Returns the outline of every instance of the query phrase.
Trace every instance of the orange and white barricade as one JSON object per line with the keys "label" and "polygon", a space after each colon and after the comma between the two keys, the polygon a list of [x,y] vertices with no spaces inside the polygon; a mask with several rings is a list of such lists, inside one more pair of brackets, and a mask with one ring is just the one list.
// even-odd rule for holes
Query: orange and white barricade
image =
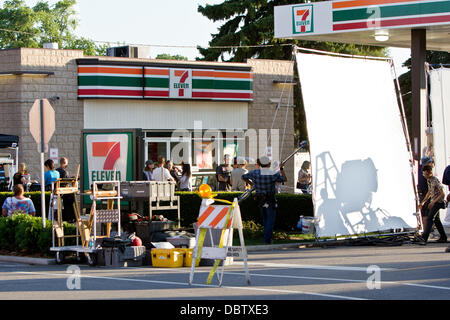
{"label": "orange and white barricade", "polygon": [[[221,286],[224,272],[225,260],[229,257],[238,257],[243,258],[245,271],[247,279],[247,283],[250,284],[250,279],[247,262],[247,254],[244,241],[242,220],[238,201],[236,198],[231,202],[225,200],[211,199],[203,199],[201,205],[197,222],[196,243],[195,247],[193,251],[193,256],[189,281],[190,286],[193,280],[196,263],[201,259],[215,259],[214,264],[207,279],[207,284],[210,284],[220,262],[222,261],[222,266],[220,274],[218,273],[219,286]],[[214,244],[211,229],[222,230],[219,243]],[[233,228],[238,229],[240,242],[240,246],[233,246]],[[211,237],[211,247],[203,246],[205,238],[208,231]],[[225,203],[227,205],[213,205],[213,201]]]}

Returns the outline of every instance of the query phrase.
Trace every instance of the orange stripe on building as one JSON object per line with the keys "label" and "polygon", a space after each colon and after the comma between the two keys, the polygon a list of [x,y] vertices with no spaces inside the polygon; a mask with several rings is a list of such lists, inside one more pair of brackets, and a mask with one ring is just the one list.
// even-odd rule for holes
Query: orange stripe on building
{"label": "orange stripe on building", "polygon": [[80,74],[87,73],[104,73],[117,74],[142,75],[142,68],[137,69],[131,68],[124,68],[104,67],[89,67],[79,66],[78,70]]}
{"label": "orange stripe on building", "polygon": [[169,76],[169,69],[159,69],[145,68],[144,72],[146,76],[147,75],[158,75]]}
{"label": "orange stripe on building", "polygon": [[195,77],[209,77],[213,78],[215,76],[215,72],[213,71],[197,70],[193,70],[192,72],[192,76]]}
{"label": "orange stripe on building", "polygon": [[215,228],[216,227],[218,223],[220,223],[227,213],[230,208],[231,207],[226,207],[222,209],[216,217],[209,225],[213,228]]}
{"label": "orange stripe on building", "polygon": [[215,208],[213,206],[209,206],[198,218],[197,224],[198,226],[196,227],[200,227],[203,222],[207,219],[214,210]]}
{"label": "orange stripe on building", "polygon": [[401,3],[415,2],[418,0],[354,0],[350,1],[332,2],[332,8],[335,9],[348,8],[365,6],[378,5],[383,5]]}
{"label": "orange stripe on building", "polygon": [[250,72],[246,73],[227,72],[216,71],[215,70],[214,75],[216,78],[233,78],[248,79],[252,79],[252,76]]}

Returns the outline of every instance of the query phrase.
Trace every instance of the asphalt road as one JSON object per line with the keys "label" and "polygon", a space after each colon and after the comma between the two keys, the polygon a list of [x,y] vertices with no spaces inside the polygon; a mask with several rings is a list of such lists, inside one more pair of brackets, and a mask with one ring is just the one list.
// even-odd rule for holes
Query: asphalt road
{"label": "asphalt road", "polygon": [[186,300],[238,300],[242,301],[259,300],[441,300],[450,300],[450,253],[443,252],[449,244],[429,244],[425,246],[406,244],[401,246],[391,247],[369,246],[342,246],[322,248],[303,248],[249,253],[249,267],[252,285],[246,285],[242,261],[235,259],[233,265],[225,267],[222,287],[218,287],[216,277],[211,285],[206,285],[206,279],[211,267],[197,267],[192,286],[188,285],[190,268],[154,268],[149,266],[121,268],[91,267],[84,265],[56,265],[42,266],[0,262],[0,300],[65,300],[120,299],[133,300],[137,299]]}

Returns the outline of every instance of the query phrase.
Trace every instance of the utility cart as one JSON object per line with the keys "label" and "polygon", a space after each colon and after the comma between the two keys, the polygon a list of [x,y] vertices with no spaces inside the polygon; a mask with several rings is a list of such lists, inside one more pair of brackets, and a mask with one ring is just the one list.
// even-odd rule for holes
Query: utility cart
{"label": "utility cart", "polygon": [[[125,181],[121,183],[120,193],[123,199],[143,202],[148,201],[149,205],[148,220],[134,223],[136,234],[147,246],[150,245],[151,239],[151,233],[162,231],[173,229],[174,225],[173,221],[161,221],[151,220],[155,211],[166,210],[177,210],[178,228],[181,228],[180,205],[180,197],[175,194],[175,189],[176,183],[171,181]],[[147,212],[142,214],[146,216]]]}
{"label": "utility cart", "polygon": [[[96,265],[97,239],[110,237],[112,223],[117,223],[118,234],[120,237],[120,181],[96,181],[93,183],[92,190],[86,191],[84,195],[90,195],[92,202],[90,213],[87,217],[81,217],[78,203],[75,197],[74,207],[76,228],[76,235],[64,235],[61,205],[61,195],[71,193],[78,194],[77,179],[73,180],[71,185],[69,179],[60,179],[55,184],[54,195],[56,195],[57,210],[56,221],[54,215],[52,217],[53,233],[52,237],[53,245],[50,250],[56,252],[56,263],[63,263],[65,252],[76,252],[78,258],[80,253],[85,255],[89,265]],[[65,238],[76,238],[76,245],[72,246],[65,246],[64,241]],[[106,235],[97,234],[97,225],[101,226],[106,223]],[[97,209],[97,201],[106,202],[106,209]],[[62,182],[66,184],[64,187],[60,187]],[[81,240],[81,245],[78,241]]]}

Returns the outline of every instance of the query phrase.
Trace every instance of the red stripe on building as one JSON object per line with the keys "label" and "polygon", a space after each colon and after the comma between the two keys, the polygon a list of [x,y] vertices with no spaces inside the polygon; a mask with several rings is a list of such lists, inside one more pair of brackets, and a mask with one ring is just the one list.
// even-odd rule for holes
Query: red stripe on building
{"label": "red stripe on building", "polygon": [[169,91],[165,91],[149,90],[145,90],[144,93],[144,97],[169,97]]}
{"label": "red stripe on building", "polygon": [[142,97],[142,91],[140,90],[120,90],[100,89],[80,89],[78,90],[78,94],[79,96],[92,95],[100,95],[119,96],[131,96]]}
{"label": "red stripe on building", "polygon": [[192,97],[195,98],[208,98],[212,99],[217,98],[240,99],[252,99],[254,94],[250,93],[237,93],[209,92],[192,92]]}
{"label": "red stripe on building", "polygon": [[[379,20],[380,27],[389,27],[407,25],[413,25],[431,23],[435,23],[450,22],[450,15],[443,16],[421,17],[399,19],[385,20]],[[338,31],[360,29],[368,29],[368,21],[363,21],[365,22],[361,22],[338,24],[333,24],[333,31]]]}

